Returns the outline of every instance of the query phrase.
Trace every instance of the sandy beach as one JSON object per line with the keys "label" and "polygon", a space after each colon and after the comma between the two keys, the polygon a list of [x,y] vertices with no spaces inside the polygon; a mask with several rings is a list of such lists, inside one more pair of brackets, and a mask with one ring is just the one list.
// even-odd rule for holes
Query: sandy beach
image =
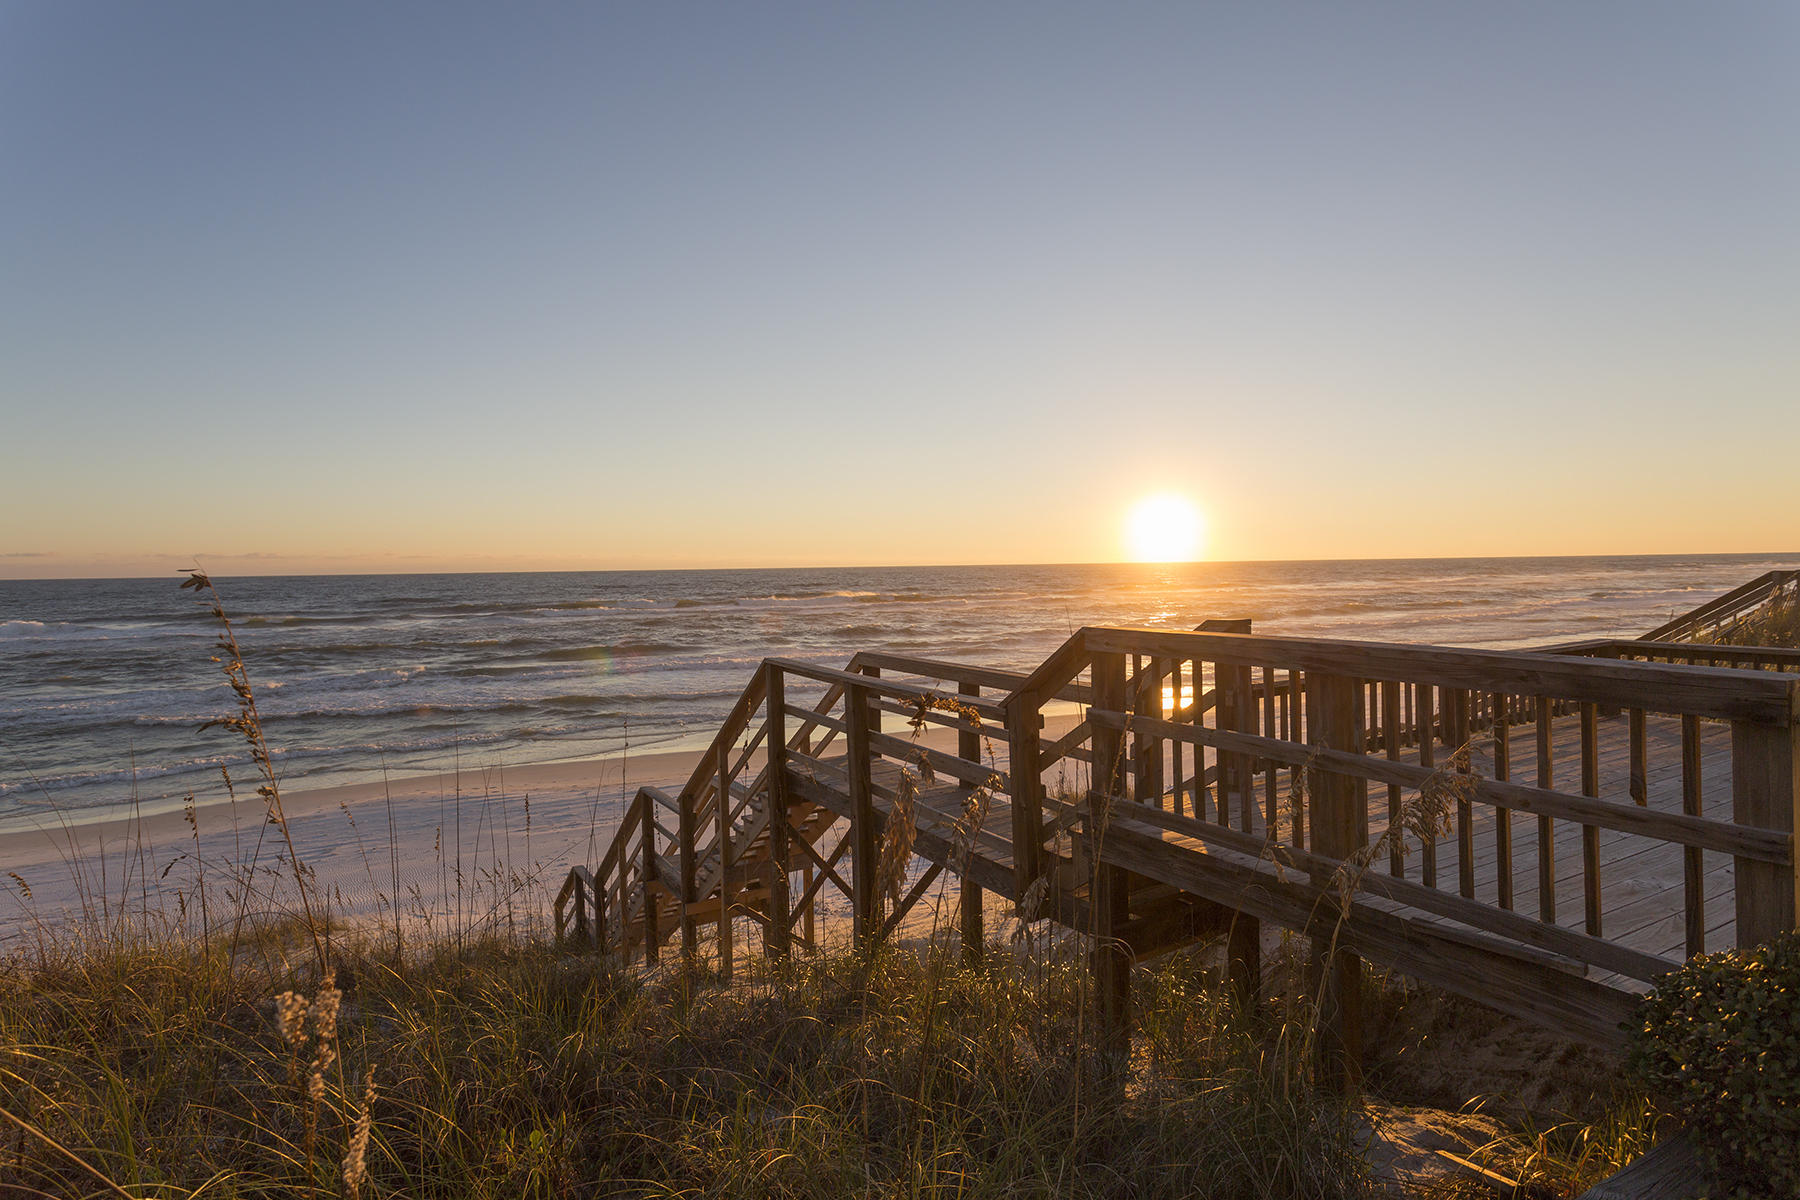
{"label": "sandy beach", "polygon": [[[602,856],[628,800],[643,785],[678,791],[699,764],[704,751],[693,750],[521,765],[492,762],[443,771],[282,793],[283,806],[296,852],[333,913],[352,919],[395,913],[412,921],[477,923],[503,916],[515,924],[548,922],[549,901],[569,866]],[[72,918],[87,916],[195,926],[203,878],[215,900],[228,881],[254,863],[254,909],[287,912],[296,903],[278,829],[264,820],[264,807],[249,781],[240,781],[236,803],[216,798],[187,812],[170,812],[77,825],[48,820],[38,830],[9,832],[0,843],[0,903],[18,910],[11,939],[69,927]],[[935,728],[922,735],[923,744],[954,751],[956,733]],[[1074,715],[1050,721],[1052,735],[1074,724]],[[761,769],[759,752],[747,770]],[[890,733],[902,722],[889,716]]]}

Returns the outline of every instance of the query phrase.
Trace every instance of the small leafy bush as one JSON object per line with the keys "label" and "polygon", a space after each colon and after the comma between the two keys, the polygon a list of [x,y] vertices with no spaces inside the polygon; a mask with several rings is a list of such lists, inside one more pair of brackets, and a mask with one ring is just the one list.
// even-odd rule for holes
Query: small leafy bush
{"label": "small leafy bush", "polygon": [[1697,1146],[1713,1167],[1720,1195],[1747,1198],[1800,1196],[1800,934],[1789,932],[1760,947],[1727,951],[1698,958],[1664,978],[1642,1005],[1632,1035],[1631,1063],[1655,1096],[1690,1125]]}

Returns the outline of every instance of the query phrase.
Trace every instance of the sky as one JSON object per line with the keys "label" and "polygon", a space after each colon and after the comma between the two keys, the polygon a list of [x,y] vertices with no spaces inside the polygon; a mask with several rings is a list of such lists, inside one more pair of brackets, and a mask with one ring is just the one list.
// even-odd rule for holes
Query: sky
{"label": "sky", "polygon": [[1127,556],[1127,513],[1147,493],[1178,493],[1202,512],[1204,557],[1244,559],[1789,551],[1800,547],[1793,458],[1800,439],[1800,7],[1781,3],[1387,4],[218,4],[0,1],[0,578],[164,574],[199,557],[217,573],[1109,561]]}

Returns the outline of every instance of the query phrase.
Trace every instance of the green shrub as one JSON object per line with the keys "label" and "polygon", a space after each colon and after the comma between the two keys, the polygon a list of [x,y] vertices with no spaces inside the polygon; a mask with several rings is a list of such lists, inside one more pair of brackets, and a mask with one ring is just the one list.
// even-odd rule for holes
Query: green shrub
{"label": "green shrub", "polygon": [[1747,1198],[1800,1195],[1800,934],[1785,933],[1766,945],[1703,956],[1665,977],[1642,1005],[1632,1036],[1632,1064],[1654,1095],[1691,1126],[1695,1143],[1713,1167],[1722,1195]]}

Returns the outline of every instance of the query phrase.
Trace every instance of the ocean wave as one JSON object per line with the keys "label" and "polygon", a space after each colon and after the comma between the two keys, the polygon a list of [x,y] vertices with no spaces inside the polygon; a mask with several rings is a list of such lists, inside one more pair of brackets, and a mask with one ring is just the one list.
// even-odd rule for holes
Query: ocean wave
{"label": "ocean wave", "polygon": [[559,662],[608,660],[618,657],[680,652],[684,647],[676,643],[654,642],[624,642],[618,643],[554,649],[539,652],[534,656],[542,661]]}

